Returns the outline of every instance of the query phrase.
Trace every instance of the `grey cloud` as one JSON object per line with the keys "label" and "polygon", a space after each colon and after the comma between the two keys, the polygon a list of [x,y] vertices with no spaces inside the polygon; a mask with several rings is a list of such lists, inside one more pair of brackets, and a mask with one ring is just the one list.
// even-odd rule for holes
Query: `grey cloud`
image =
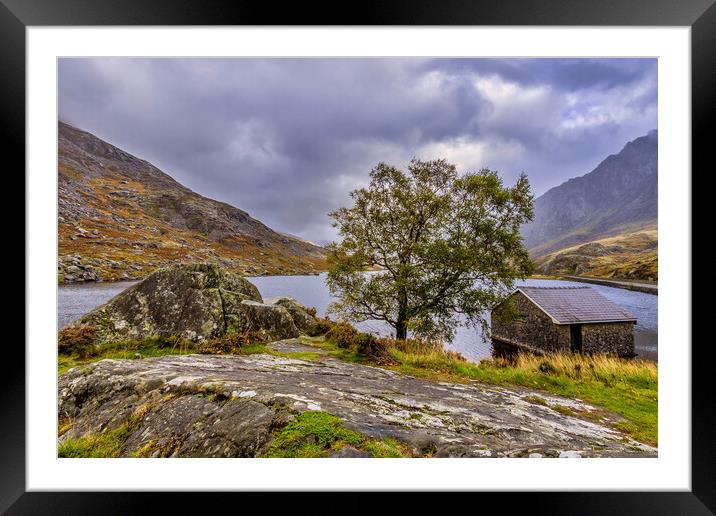
{"label": "grey cloud", "polygon": [[[326,212],[348,202],[348,191],[366,182],[369,169],[381,160],[403,167],[411,157],[436,158],[423,154],[430,144],[463,141],[488,144],[492,163],[479,163],[477,150],[467,161],[499,169],[506,181],[512,181],[521,170],[527,172],[538,194],[568,178],[586,173],[608,154],[617,152],[624,143],[656,127],[656,60],[637,60],[359,59],[161,59],[94,58],[59,60],[59,117],[152,162],[190,188],[206,195],[238,206],[279,231],[290,232],[312,240],[326,240],[335,236]],[[545,86],[547,93],[529,106],[529,113],[493,100],[474,86],[479,77],[497,77],[520,87]],[[511,142],[525,151],[518,155],[499,150]],[[562,126],[569,117],[580,122],[568,132]],[[624,102],[625,91],[644,91]]]}

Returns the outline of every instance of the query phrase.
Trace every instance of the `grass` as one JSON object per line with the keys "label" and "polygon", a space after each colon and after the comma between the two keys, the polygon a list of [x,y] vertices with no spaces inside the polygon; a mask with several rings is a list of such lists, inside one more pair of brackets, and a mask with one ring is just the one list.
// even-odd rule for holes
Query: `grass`
{"label": "grass", "polygon": [[406,445],[392,438],[385,438],[382,440],[376,440],[378,439],[369,440],[363,444],[363,450],[367,451],[377,458],[397,458],[410,457],[411,455]]}
{"label": "grass", "polygon": [[[102,344],[96,354],[88,358],[81,358],[75,354],[58,353],[58,374],[61,374],[72,368],[88,364],[103,359],[133,359],[136,353],[140,354],[142,358],[158,357],[160,356],[198,353],[197,344],[189,341],[169,341],[161,337],[148,338]],[[268,352],[265,343],[251,343],[240,347],[235,348],[231,354],[247,355]]]}
{"label": "grass", "polygon": [[[135,428],[152,407],[146,404],[137,408],[128,421],[115,429],[85,435],[78,438],[71,438],[66,440],[58,446],[58,458],[110,458],[119,457],[125,442]],[[67,421],[61,421],[58,436],[69,430]]]}
{"label": "grass", "polygon": [[[417,340],[403,342],[386,340],[390,354],[398,364],[383,367],[428,380],[462,383],[473,381],[496,385],[517,386],[584,401],[600,409],[595,413],[580,412],[570,408],[558,406],[552,409],[590,420],[612,413],[622,417],[624,421],[611,421],[607,417],[607,423],[641,442],[657,446],[658,438],[658,365],[652,362],[622,359],[601,355],[589,356],[568,353],[541,357],[523,354],[513,361],[498,359],[483,361],[479,364],[468,362],[432,343],[421,346]],[[304,343],[328,350],[331,356],[353,362],[367,362],[365,358],[352,351],[340,348],[327,339],[301,337]],[[526,396],[526,401],[537,404],[546,404],[545,400],[537,396]]]}
{"label": "grass", "polygon": [[294,359],[310,361],[315,361],[320,359],[322,355],[316,352],[280,352],[269,350],[268,353],[277,356]]}
{"label": "grass", "polygon": [[69,439],[58,446],[58,458],[109,458],[118,457],[125,442],[131,432],[127,425],[123,425],[114,430],[91,434],[78,438]]}
{"label": "grass", "polygon": [[[419,377],[458,381],[472,380],[497,385],[514,385],[543,391],[565,397],[579,399],[623,417],[627,421],[613,424],[637,440],[649,444],[656,445],[658,440],[658,369],[656,363],[634,360],[627,360],[604,356],[587,356],[568,354],[543,357],[521,355],[513,362],[502,360],[490,360],[475,364],[456,360],[443,354],[435,352],[424,355],[406,353],[391,349],[391,353],[400,363],[396,370]],[[570,415],[582,415],[564,407],[563,413],[570,411]],[[540,403],[536,399],[527,401]]]}
{"label": "grass", "polygon": [[300,336],[299,341],[312,346],[322,349],[327,350],[329,356],[344,361],[358,363],[364,363],[368,360],[351,348],[345,348],[339,347],[333,342],[327,339],[323,336],[314,337]]}
{"label": "grass", "polygon": [[382,440],[374,439],[348,429],[344,427],[340,418],[327,412],[321,411],[307,411],[301,413],[275,435],[270,447],[263,457],[302,458],[317,458],[324,457],[346,446],[350,446],[369,453],[374,457],[404,457],[409,456],[407,447],[395,440],[387,438]]}

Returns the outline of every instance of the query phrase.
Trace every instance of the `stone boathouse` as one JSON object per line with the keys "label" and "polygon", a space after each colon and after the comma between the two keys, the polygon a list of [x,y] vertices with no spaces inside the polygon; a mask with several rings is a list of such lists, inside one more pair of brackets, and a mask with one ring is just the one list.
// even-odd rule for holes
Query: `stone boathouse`
{"label": "stone boathouse", "polygon": [[491,317],[492,338],[496,343],[538,353],[571,351],[575,352],[611,354],[626,357],[635,357],[633,329],[636,322],[635,316],[605,298],[594,289],[588,286],[534,287],[520,287],[492,310]]}

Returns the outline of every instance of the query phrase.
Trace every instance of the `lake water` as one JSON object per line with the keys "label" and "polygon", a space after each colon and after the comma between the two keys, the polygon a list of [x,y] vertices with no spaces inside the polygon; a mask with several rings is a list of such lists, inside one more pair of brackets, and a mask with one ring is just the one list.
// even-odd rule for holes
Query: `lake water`
{"label": "lake water", "polygon": [[[630,311],[638,318],[635,328],[635,352],[641,357],[657,361],[658,324],[657,309],[659,296],[598,285],[589,285],[607,298]],[[332,300],[325,283],[325,273],[318,276],[268,276],[247,278],[255,284],[264,298],[283,296],[290,296],[307,306],[315,307],[320,315],[325,315],[326,309]],[[94,282],[60,286],[58,294],[58,328],[73,322],[92,309],[104,303],[135,282],[128,281],[114,283]],[[457,331],[454,340],[446,346],[460,353],[469,360],[478,361],[491,356],[492,346],[490,342],[483,341],[480,330],[461,326]],[[389,335],[392,328],[380,321],[367,321],[356,325],[359,329],[381,335]],[[520,285],[547,286],[586,285],[581,283],[552,280],[528,279]]]}

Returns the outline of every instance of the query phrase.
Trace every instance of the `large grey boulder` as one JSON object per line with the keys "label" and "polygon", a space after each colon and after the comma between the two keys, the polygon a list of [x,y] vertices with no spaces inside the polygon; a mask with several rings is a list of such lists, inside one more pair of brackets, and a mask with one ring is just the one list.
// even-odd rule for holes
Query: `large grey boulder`
{"label": "large grey boulder", "polygon": [[156,336],[176,336],[195,341],[221,336],[229,332],[259,332],[268,340],[296,337],[299,332],[288,310],[284,306],[264,304],[258,289],[240,275],[211,264],[198,263],[175,265],[157,270],[141,282],[127,289],[106,303],[81,318],[79,323],[95,326],[99,340],[104,342]]}
{"label": "large grey boulder", "polygon": [[262,303],[251,300],[243,300],[238,304],[232,306],[226,310],[227,327],[230,331],[235,330],[239,332],[249,330],[256,331],[262,334],[263,339],[271,341],[298,337],[299,332],[288,310],[281,306]]}
{"label": "large grey boulder", "polygon": [[293,321],[299,332],[303,332],[315,322],[315,318],[308,310],[305,306],[299,303],[294,299],[290,297],[278,297],[266,301],[267,304],[283,307],[288,311]]}

